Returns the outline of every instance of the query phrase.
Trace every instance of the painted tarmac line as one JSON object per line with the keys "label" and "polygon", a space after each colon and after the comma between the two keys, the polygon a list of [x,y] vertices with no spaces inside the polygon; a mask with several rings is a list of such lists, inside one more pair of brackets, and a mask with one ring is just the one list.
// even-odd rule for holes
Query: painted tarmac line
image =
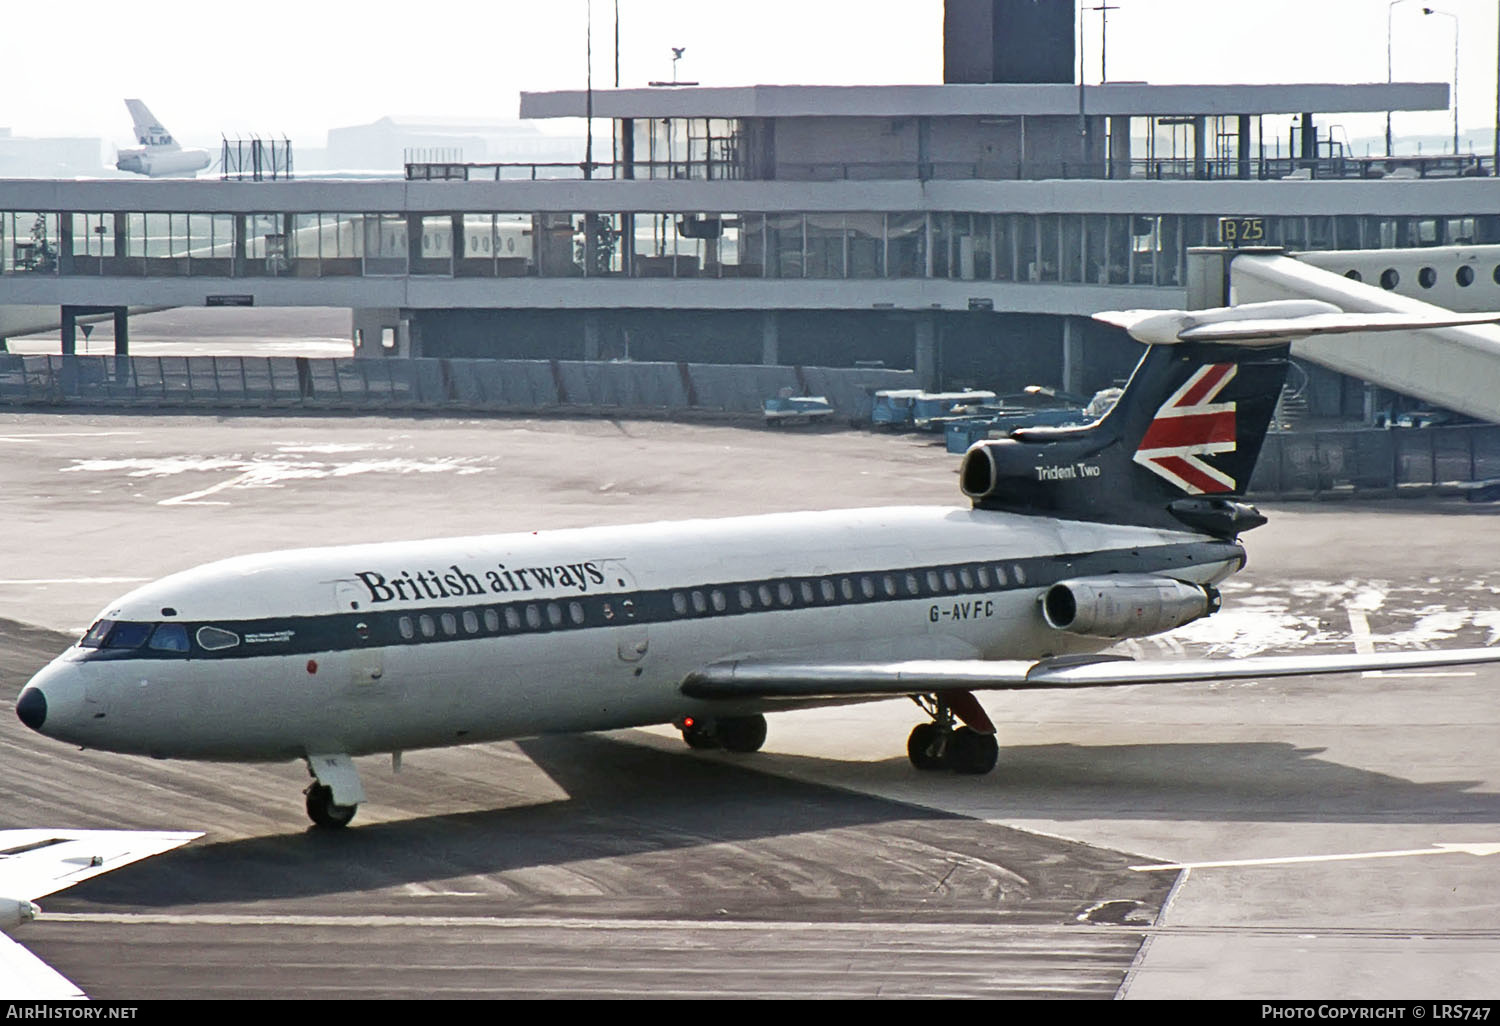
{"label": "painted tarmac line", "polygon": [[98,432],[65,432],[30,434],[0,434],[0,442],[13,441],[42,441],[55,438],[93,437],[111,437],[131,435],[139,435],[140,431],[100,431]]}
{"label": "painted tarmac line", "polygon": [[1356,853],[1292,856],[1253,859],[1213,861],[1150,865],[1138,865],[1127,867],[1132,871],[1143,872],[1177,871],[1212,868],[1246,867],[1427,856],[1463,854],[1482,857],[1500,853],[1500,843],[1438,843],[1426,848]]}
{"label": "painted tarmac line", "polygon": [[429,928],[460,927],[504,929],[561,929],[659,932],[666,931],[702,931],[854,934],[868,937],[872,930],[945,939],[961,933],[976,938],[987,936],[1014,938],[1052,951],[1057,941],[1044,937],[1053,934],[1085,943],[1087,934],[1103,930],[1140,935],[1148,929],[1147,924],[1096,924],[1081,932],[1076,924],[952,922],[914,923],[903,921],[830,921],[826,922],[742,919],[649,919],[540,916],[473,916],[430,914],[380,914],[168,913],[71,913],[41,911],[37,922],[127,925],[177,925],[231,927],[281,926],[359,928],[411,927]]}
{"label": "painted tarmac line", "polygon": [[20,586],[66,584],[113,584],[140,583],[152,580],[152,578],[126,577],[80,577],[76,578],[5,579],[0,579],[0,586]]}
{"label": "painted tarmac line", "polygon": [[[1358,655],[1373,655],[1375,651],[1365,610],[1346,602],[1345,607],[1351,630],[1351,640]],[[1374,670],[1362,672],[1361,678],[1458,678],[1475,676],[1475,671],[1391,671]]]}

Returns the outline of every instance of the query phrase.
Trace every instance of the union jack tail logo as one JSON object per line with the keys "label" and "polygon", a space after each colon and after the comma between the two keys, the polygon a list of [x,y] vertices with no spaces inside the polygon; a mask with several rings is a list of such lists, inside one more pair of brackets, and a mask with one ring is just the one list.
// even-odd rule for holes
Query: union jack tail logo
{"label": "union jack tail logo", "polygon": [[1216,404],[1214,400],[1237,374],[1237,364],[1221,363],[1202,366],[1159,408],[1132,460],[1191,494],[1229,492],[1235,488],[1236,480],[1205,462],[1204,456],[1236,451],[1236,404],[1232,401]]}

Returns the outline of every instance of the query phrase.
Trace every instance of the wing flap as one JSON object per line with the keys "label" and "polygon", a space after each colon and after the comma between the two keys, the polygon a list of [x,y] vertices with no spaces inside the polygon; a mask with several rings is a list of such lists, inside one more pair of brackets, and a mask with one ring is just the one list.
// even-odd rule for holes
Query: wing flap
{"label": "wing flap", "polygon": [[942,690],[1026,690],[1223,681],[1273,677],[1427,668],[1500,662],[1500,647],[1383,653],[1253,657],[1244,659],[1136,660],[1112,656],[1073,657],[1036,661],[1014,660],[925,660],[879,663],[783,663],[755,660],[727,661],[706,666],[685,677],[680,689],[686,697],[713,700],[749,699],[798,701],[924,694]]}

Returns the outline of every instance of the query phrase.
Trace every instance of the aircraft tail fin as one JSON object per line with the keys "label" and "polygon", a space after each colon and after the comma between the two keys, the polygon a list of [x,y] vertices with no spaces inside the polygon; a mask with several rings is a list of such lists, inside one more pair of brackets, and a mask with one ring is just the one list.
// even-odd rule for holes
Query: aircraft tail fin
{"label": "aircraft tail fin", "polygon": [[140,99],[125,99],[125,103],[132,118],[135,137],[142,146],[163,150],[179,150],[180,146]]}
{"label": "aircraft tail fin", "polygon": [[1318,334],[1418,329],[1497,320],[1500,314],[1456,314],[1441,322],[1342,311],[1321,301],[1290,300],[1197,311],[1127,311],[1100,313],[1096,318],[1122,327],[1149,346],[1116,405],[1101,419],[1084,427],[1019,429],[1006,438],[978,442],[967,452],[961,471],[962,488],[978,507],[1077,519],[1198,530],[1227,537],[1265,522],[1263,516],[1242,501],[1284,384],[1292,339]]}

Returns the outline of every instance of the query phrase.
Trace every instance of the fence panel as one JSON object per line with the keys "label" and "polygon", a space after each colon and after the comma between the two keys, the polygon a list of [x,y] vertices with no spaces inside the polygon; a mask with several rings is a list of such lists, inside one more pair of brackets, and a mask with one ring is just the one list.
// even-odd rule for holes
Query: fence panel
{"label": "fence panel", "polygon": [[757,413],[762,411],[764,399],[778,395],[782,388],[798,389],[795,368],[786,366],[687,364],[687,371],[695,408],[740,413]]}
{"label": "fence panel", "polygon": [[1488,425],[1474,427],[1469,429],[1473,442],[1475,466],[1475,479],[1480,480],[1500,480],[1500,427]]}
{"label": "fence panel", "polygon": [[300,402],[304,392],[298,366],[298,357],[271,357],[266,360],[269,374],[274,391],[274,401],[278,403],[291,403]]}
{"label": "fence panel", "polygon": [[1434,484],[1465,482],[1474,480],[1475,463],[1471,447],[1472,434],[1469,429],[1461,427],[1441,427],[1427,429],[1433,436],[1432,443]]}
{"label": "fence panel", "polygon": [[307,381],[310,391],[309,399],[314,399],[319,406],[328,405],[347,405],[336,359],[308,360],[307,367]]}
{"label": "fence panel", "polygon": [[659,410],[680,410],[689,408],[689,394],[680,366],[672,363],[613,363],[602,365],[610,378],[614,379],[616,390],[616,404],[624,408]]}
{"label": "fence panel", "polygon": [[1434,442],[1432,438],[1432,429],[1391,429],[1396,451],[1397,480],[1401,484],[1434,484],[1435,479]]}
{"label": "fence panel", "polygon": [[167,397],[164,369],[160,358],[137,357],[132,359],[134,400],[145,402],[160,402]]}
{"label": "fence panel", "polygon": [[162,385],[163,400],[170,402],[182,402],[193,398],[187,357],[158,357]]}
{"label": "fence panel", "polygon": [[447,387],[452,397],[451,401],[468,406],[490,406],[490,400],[484,386],[485,382],[480,373],[478,365],[481,361],[470,359],[448,359],[443,362],[447,368]]}
{"label": "fence panel", "polygon": [[476,360],[452,361],[463,364],[458,380],[468,380],[459,387],[466,389],[473,388],[475,401],[488,409],[534,409],[555,405],[557,401],[557,391],[548,360]]}
{"label": "fence panel", "polygon": [[19,355],[0,353],[0,402],[26,402],[32,398],[29,375],[25,358]]}
{"label": "fence panel", "polygon": [[852,420],[869,421],[873,412],[873,396],[876,391],[917,387],[915,371],[872,368],[840,368],[806,367],[801,370],[809,395],[824,395],[841,416]]}
{"label": "fence panel", "polygon": [[454,398],[448,386],[450,372],[445,359],[418,359],[403,362],[409,364],[408,371],[410,382],[408,400],[423,406],[442,406]]}
{"label": "fence panel", "polygon": [[254,357],[241,357],[240,364],[241,385],[246,401],[261,404],[271,403],[276,398],[274,378],[268,358]]}
{"label": "fence panel", "polygon": [[217,378],[216,367],[216,358],[211,356],[186,357],[188,384],[193,397],[201,401],[212,402],[222,398]]}
{"label": "fence panel", "polygon": [[69,395],[84,401],[107,401],[110,397],[112,368],[105,357],[91,356],[58,357],[64,366],[64,378]]}
{"label": "fence panel", "polygon": [[677,364],[657,362],[627,363],[609,363],[574,361],[557,361],[556,368],[561,390],[568,405],[595,406],[613,409],[638,409],[642,410],[685,409],[689,406],[687,391]]}

